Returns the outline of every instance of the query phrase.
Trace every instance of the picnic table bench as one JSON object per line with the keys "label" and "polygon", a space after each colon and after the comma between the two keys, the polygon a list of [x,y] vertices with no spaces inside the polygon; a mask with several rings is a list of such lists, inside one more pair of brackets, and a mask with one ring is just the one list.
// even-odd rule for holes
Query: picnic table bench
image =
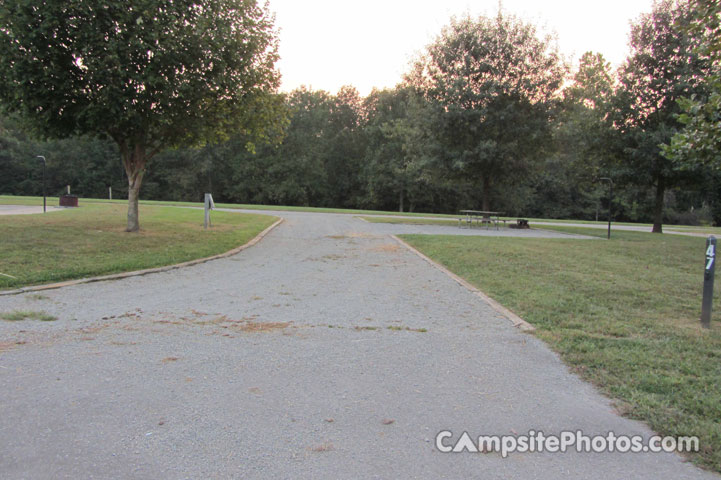
{"label": "picnic table bench", "polygon": [[[488,229],[493,225],[498,230],[501,222],[506,226],[507,222],[511,222],[512,220],[501,218],[502,212],[470,210],[460,210],[459,227],[463,227],[465,224],[468,228],[472,228],[475,219],[476,225],[481,227],[485,224]],[[511,227],[523,229],[530,228],[527,219],[517,218],[515,225],[513,223]]]}
{"label": "picnic table bench", "polygon": [[478,226],[486,225],[487,229],[493,224],[497,230],[500,222],[506,223],[507,219],[501,219],[500,216],[503,212],[484,211],[472,210],[460,210],[461,216],[459,219],[459,227],[463,227],[464,224],[471,228],[474,220]]}

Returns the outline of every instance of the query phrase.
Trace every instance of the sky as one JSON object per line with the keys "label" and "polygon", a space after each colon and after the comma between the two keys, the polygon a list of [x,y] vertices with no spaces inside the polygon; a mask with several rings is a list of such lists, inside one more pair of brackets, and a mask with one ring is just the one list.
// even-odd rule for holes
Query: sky
{"label": "sky", "polygon": [[[282,75],[281,90],[287,92],[304,85],[316,90],[325,90],[335,94],[342,85],[354,85],[363,97],[374,88],[391,88],[400,82],[412,59],[434,40],[452,16],[461,16],[467,13],[472,16],[485,15],[495,16],[498,11],[498,0],[353,0],[270,0],[270,10],[276,13],[276,25],[280,30],[280,59],[277,65]],[[582,53],[590,50],[601,53],[614,66],[620,65],[628,54],[628,36],[631,22],[641,14],[651,10],[652,0],[502,0],[502,11],[514,14],[536,25],[543,32],[556,33],[560,50],[575,67]]]}

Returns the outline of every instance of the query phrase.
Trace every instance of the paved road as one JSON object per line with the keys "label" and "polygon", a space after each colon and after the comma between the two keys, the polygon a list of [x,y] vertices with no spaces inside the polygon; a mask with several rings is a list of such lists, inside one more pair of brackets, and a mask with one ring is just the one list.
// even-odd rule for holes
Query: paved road
{"label": "paved road", "polygon": [[[549,479],[714,478],[671,454],[580,454],[516,453],[504,459],[498,454],[442,454],[434,448],[436,434],[443,430],[474,435],[525,433],[532,429],[549,433],[580,429],[586,434],[651,434],[644,425],[618,417],[608,401],[571,374],[542,342],[513,328],[508,321],[455,282],[392,240],[388,233],[423,232],[456,232],[452,227],[370,224],[346,215],[280,213],[287,219],[259,244],[232,257],[166,273],[64,288],[41,293],[0,297],[0,312],[17,309],[45,311],[59,317],[56,322],[0,322],[0,478],[91,478],[402,479],[409,478]],[[516,234],[552,236],[549,232],[522,231]],[[463,233],[489,235],[482,231]]]}
{"label": "paved road", "polygon": [[[531,224],[535,228],[543,228],[544,225],[549,226],[559,226],[572,227],[591,228],[607,230],[607,225],[597,224],[572,223],[554,222],[535,222]],[[652,226],[634,225],[612,224],[612,236],[614,231],[631,231],[651,233],[652,231]],[[698,232],[677,230],[672,229],[679,226],[671,225],[663,225],[663,233],[677,235],[703,237],[707,237],[708,234]]]}
{"label": "paved road", "polygon": [[[0,215],[17,215],[34,214],[43,213],[43,206],[10,205],[0,205]],[[60,207],[46,206],[47,213],[48,212],[63,210],[64,209]]]}
{"label": "paved road", "polygon": [[[607,224],[601,223],[578,223],[554,221],[538,221],[530,220],[530,224],[532,228],[543,229],[544,226],[557,226],[572,227],[591,228],[607,230]],[[643,232],[652,233],[652,227],[647,225],[633,225],[612,223],[612,232],[617,230]],[[709,234],[691,231],[675,230],[673,228],[683,228],[683,226],[673,225],[663,225],[664,233],[678,235],[707,237]],[[384,215],[364,214],[363,217],[376,217],[394,219],[402,218],[411,219],[427,219],[438,220],[440,217],[424,216],[414,216]],[[451,218],[446,218],[446,220],[454,220]]]}

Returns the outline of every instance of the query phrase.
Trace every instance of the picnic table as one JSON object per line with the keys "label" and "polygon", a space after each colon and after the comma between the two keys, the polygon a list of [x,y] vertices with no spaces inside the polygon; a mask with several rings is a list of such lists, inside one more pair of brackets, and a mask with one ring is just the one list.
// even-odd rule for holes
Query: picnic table
{"label": "picnic table", "polygon": [[504,212],[469,210],[460,210],[461,217],[459,219],[459,227],[463,227],[464,224],[471,228],[475,219],[476,225],[481,226],[486,225],[489,229],[492,223],[498,231],[498,226],[500,222],[504,222],[505,225],[506,220],[499,218]]}

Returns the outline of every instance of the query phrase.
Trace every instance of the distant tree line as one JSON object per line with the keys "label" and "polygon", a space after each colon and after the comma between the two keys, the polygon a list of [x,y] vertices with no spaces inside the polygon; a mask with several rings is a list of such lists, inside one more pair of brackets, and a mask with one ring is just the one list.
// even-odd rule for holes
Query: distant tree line
{"label": "distant tree line", "polygon": [[[164,149],[145,165],[141,199],[200,201],[204,192],[211,192],[217,202],[357,208],[405,211],[454,212],[462,208],[492,209],[516,216],[591,219],[605,219],[608,208],[607,186],[598,179],[609,176],[615,182],[613,209],[618,220],[654,222],[659,232],[663,223],[721,223],[721,164],[714,138],[703,144],[697,139],[718,115],[718,7],[711,1],[681,2],[662,0],[632,25],[629,58],[614,72],[601,54],[587,52],[572,69],[566,65],[549,38],[540,36],[533,25],[509,15],[454,19],[411,67],[403,82],[393,89],[377,90],[362,98],[352,86],[342,87],[336,94],[303,88],[274,97],[285,120],[274,141],[264,143],[243,132],[199,147]],[[36,195],[42,192],[40,154],[47,157],[49,192],[57,195],[69,184],[73,192],[84,197],[106,197],[111,186],[114,198],[127,198],[128,183],[116,142],[96,136],[74,136],[60,140],[40,140],[28,134],[20,117],[5,114],[0,120],[0,194]]]}

